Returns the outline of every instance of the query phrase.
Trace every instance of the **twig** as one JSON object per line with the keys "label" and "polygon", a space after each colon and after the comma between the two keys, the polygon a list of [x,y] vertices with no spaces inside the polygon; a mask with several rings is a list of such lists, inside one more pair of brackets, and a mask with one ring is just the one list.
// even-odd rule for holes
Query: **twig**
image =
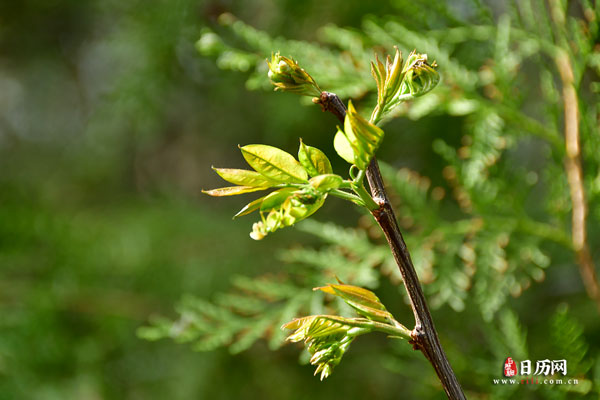
{"label": "twig", "polygon": [[574,83],[574,77],[573,68],[567,51],[569,44],[565,28],[567,17],[562,4],[555,0],[549,2],[551,16],[554,23],[555,40],[558,46],[554,58],[562,83],[562,95],[564,106],[564,128],[566,156],[565,161],[565,167],[572,205],[572,243],[583,282],[589,297],[595,302],[600,311],[600,289],[587,238],[586,218],[587,214],[587,206],[583,182],[583,173],[582,169],[579,132],[579,109],[577,93]]}
{"label": "twig", "polygon": [[[420,350],[431,363],[437,374],[449,399],[466,399],[461,387],[441,345],[416,272],[409,253],[399,228],[395,214],[387,195],[377,161],[374,157],[366,171],[366,175],[371,191],[371,195],[380,208],[371,212],[385,235],[404,282],[408,294],[415,319],[415,327],[411,333],[413,348]],[[346,113],[346,108],[337,95],[327,92],[322,92],[319,101],[323,109],[332,112],[342,124]]]}
{"label": "twig", "polygon": [[600,288],[597,277],[587,238],[586,220],[587,212],[585,193],[583,185],[581,158],[579,142],[579,111],[577,95],[574,85],[573,70],[567,53],[562,51],[557,54],[555,60],[562,82],[562,92],[564,107],[565,140],[566,148],[565,166],[572,204],[572,243],[576,256],[583,282],[590,298],[594,300],[600,310]]}

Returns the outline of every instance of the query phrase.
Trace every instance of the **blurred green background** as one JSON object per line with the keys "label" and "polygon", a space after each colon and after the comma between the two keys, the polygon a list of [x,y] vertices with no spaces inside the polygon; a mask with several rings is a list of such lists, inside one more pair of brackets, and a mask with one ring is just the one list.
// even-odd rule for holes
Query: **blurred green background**
{"label": "blurred green background", "polygon": [[[299,107],[297,98],[246,91],[242,75],[220,72],[212,59],[201,58],[193,47],[203,26],[211,24],[225,10],[273,33],[314,40],[314,30],[326,22],[355,25],[369,8],[361,2],[231,1],[131,1],[30,0],[0,3],[0,328],[0,399],[111,399],[270,398],[273,383],[290,385],[298,391],[316,383],[308,369],[297,366],[297,349],[284,354],[271,353],[259,348],[231,359],[226,350],[200,354],[169,342],[150,343],[137,338],[134,331],[153,313],[172,314],[172,307],[184,292],[207,296],[228,286],[228,277],[236,272],[251,273],[276,268],[268,250],[283,245],[296,235],[292,230],[261,244],[248,239],[249,221],[231,222],[232,211],[239,206],[239,199],[215,200],[199,193],[219,183],[209,166],[242,164],[236,145],[263,141],[279,146],[296,145],[297,138],[330,120],[313,108]],[[378,5],[373,12],[393,10]]]}
{"label": "blurred green background", "polygon": [[[298,242],[315,243],[315,238],[289,228],[259,243],[249,239],[250,221],[230,219],[242,204],[239,198],[213,199],[199,192],[222,184],[209,167],[243,167],[237,144],[266,143],[294,152],[299,137],[333,155],[330,133],[336,121],[315,107],[303,107],[295,96],[245,90],[246,75],[218,69],[213,59],[200,56],[194,46],[204,27],[215,27],[218,16],[226,11],[271,35],[310,41],[318,40],[320,27],[327,24],[360,28],[364,15],[385,16],[406,13],[400,2],[329,1],[75,0],[26,0],[0,3],[0,399],[250,399],[399,398],[412,379],[395,370],[429,368],[424,360],[413,359],[403,366],[398,358],[382,366],[380,355],[385,338],[378,337],[356,343],[332,378],[320,384],[309,367],[298,365],[298,347],[288,346],[274,353],[261,340],[246,352],[232,356],[225,348],[201,354],[169,341],[148,342],[137,337],[136,330],[155,314],[174,316],[173,305],[187,292],[206,299],[227,288],[232,274],[256,275],[280,269],[272,251]],[[415,168],[424,174],[444,168],[443,159],[431,155],[431,143],[442,128],[449,140],[460,140],[461,118],[440,114],[420,121],[400,120],[389,126],[403,134],[389,137],[380,157],[393,165]],[[578,314],[584,318],[591,310],[574,267],[561,260],[565,273],[549,274],[549,283],[534,294],[522,297],[518,307],[528,319],[530,336],[541,337],[545,328],[536,329],[536,308],[553,307],[538,300],[561,294],[584,306]],[[355,226],[360,213],[331,200],[315,218]],[[379,293],[392,304],[398,303],[397,287],[385,282]],[[438,328],[447,320],[468,318],[440,309]],[[395,313],[410,319],[410,312],[397,305]],[[333,157],[335,170],[344,171],[345,163]],[[594,323],[589,337],[598,339],[598,323]],[[469,6],[462,4],[456,12],[470,15]],[[416,7],[427,11],[427,2],[417,2]],[[367,371],[368,380],[355,379]]]}

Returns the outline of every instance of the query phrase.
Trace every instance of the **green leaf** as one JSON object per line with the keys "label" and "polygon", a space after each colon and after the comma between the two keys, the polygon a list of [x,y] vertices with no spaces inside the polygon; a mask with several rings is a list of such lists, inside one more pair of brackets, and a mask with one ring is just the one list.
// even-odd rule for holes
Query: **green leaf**
{"label": "green leaf", "polygon": [[354,164],[354,153],[350,144],[346,138],[345,133],[338,128],[338,130],[334,138],[334,147],[339,156],[350,164]]}
{"label": "green leaf", "polygon": [[254,144],[241,147],[242,154],[250,166],[264,176],[277,182],[294,183],[304,183],[308,180],[308,175],[306,171],[298,161],[290,154],[280,149],[271,146]]}
{"label": "green leaf", "polygon": [[333,173],[332,167],[330,162],[326,155],[319,149],[304,144],[301,139],[298,157],[299,161],[309,174],[312,177],[323,174],[329,174]]}
{"label": "green leaf", "polygon": [[288,214],[292,221],[290,225],[308,217],[316,212],[323,205],[326,198],[327,194],[310,198],[296,197],[290,197],[290,208]]}
{"label": "green leaf", "polygon": [[218,188],[210,190],[202,190],[202,192],[211,196],[219,197],[226,196],[230,196],[253,192],[268,189],[267,187],[238,186],[228,187]]}
{"label": "green leaf", "polygon": [[325,174],[312,177],[309,182],[311,186],[322,191],[336,189],[341,186],[343,182],[343,178],[341,176],[333,174]]}
{"label": "green leaf", "polygon": [[283,203],[296,189],[292,188],[284,188],[272,192],[265,197],[260,207],[260,211],[268,211],[272,209],[280,207]]}
{"label": "green leaf", "polygon": [[265,198],[267,196],[263,196],[249,203],[240,210],[233,218],[236,218],[240,216],[247,215],[255,211],[260,208],[261,204]]}
{"label": "green leaf", "polygon": [[276,185],[279,183],[267,178],[259,173],[254,171],[240,169],[218,168],[213,168],[214,171],[225,180],[236,185],[259,187],[271,187]]}

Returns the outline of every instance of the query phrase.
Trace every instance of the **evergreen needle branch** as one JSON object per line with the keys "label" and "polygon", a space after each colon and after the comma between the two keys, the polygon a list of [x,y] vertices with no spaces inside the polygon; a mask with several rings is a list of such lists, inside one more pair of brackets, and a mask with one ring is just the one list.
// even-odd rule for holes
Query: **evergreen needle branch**
{"label": "evergreen needle branch", "polygon": [[491,107],[499,112],[500,116],[511,122],[532,134],[549,142],[554,150],[562,153],[564,144],[558,132],[548,128],[541,122],[511,107],[493,101],[482,96],[478,96],[480,101],[487,103]]}
{"label": "evergreen needle branch", "polygon": [[[394,211],[388,198],[376,158],[374,156],[366,171],[366,175],[371,191],[372,198],[380,206],[371,212],[384,233],[401,274],[408,294],[415,319],[415,327],[410,334],[414,348],[420,350],[431,363],[438,376],[449,399],[453,400],[466,398],[451,366],[441,345],[423,292],[409,253],[398,225]],[[332,112],[343,125],[346,112],[345,106],[339,97],[333,93],[322,92],[319,101],[323,109]]]}
{"label": "evergreen needle branch", "polygon": [[570,250],[572,250],[573,246],[568,234],[561,229],[546,223],[536,221],[526,217],[523,217],[515,220],[517,227],[524,232],[552,241],[561,245]]}
{"label": "evergreen needle branch", "polygon": [[[574,250],[571,238],[568,233],[562,229],[547,223],[537,221],[526,215],[521,215],[517,218],[507,215],[496,215],[486,215],[485,219],[491,226],[496,225],[505,224],[513,228],[529,235],[538,237],[561,245],[570,251]],[[476,217],[469,220],[463,220],[466,222],[471,221],[470,224],[459,225],[455,222],[452,223],[452,229],[456,232],[466,233],[470,230],[481,228],[483,225],[482,218]]]}

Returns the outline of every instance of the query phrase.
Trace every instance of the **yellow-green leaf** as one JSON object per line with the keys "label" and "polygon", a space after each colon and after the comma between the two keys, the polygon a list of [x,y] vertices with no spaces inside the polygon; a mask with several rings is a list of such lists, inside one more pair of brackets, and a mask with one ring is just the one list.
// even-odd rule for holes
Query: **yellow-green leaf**
{"label": "yellow-green leaf", "polygon": [[[383,130],[368,121],[357,112],[351,101],[349,101],[348,108],[344,124],[344,130],[351,143],[363,148],[368,148],[368,150],[374,153],[383,138],[384,134]],[[356,143],[351,139],[352,135],[356,137]]]}
{"label": "yellow-green leaf", "polygon": [[313,187],[322,191],[336,189],[343,183],[343,179],[341,176],[333,174],[323,174],[310,179],[309,182]]}
{"label": "yellow-green leaf", "polygon": [[342,284],[336,285],[332,284],[325,287],[314,288],[316,289],[342,298],[345,302],[356,310],[360,314],[370,319],[384,322],[392,317],[392,316],[374,293],[366,289],[350,285]]}
{"label": "yellow-green leaf", "polygon": [[203,190],[202,192],[211,196],[219,197],[236,195],[253,192],[261,190],[265,190],[269,188],[263,187],[241,186],[236,186],[232,187],[226,187],[209,190]]}
{"label": "yellow-green leaf", "polygon": [[[344,122],[344,130],[340,133],[344,136],[354,155],[353,162],[359,169],[365,169],[374,155],[380,144],[383,139],[384,133],[382,130],[359,115],[351,102],[348,103],[348,108]],[[334,148],[336,145],[336,139],[341,147],[345,144],[337,137],[340,131],[334,140]],[[336,146],[336,151],[340,152]],[[341,149],[347,152],[347,150]]]}
{"label": "yellow-green leaf", "polygon": [[293,183],[305,183],[309,177],[303,166],[290,154],[280,149],[271,146],[254,144],[241,147],[242,154],[250,166],[265,177],[278,182]]}
{"label": "yellow-green leaf", "polygon": [[220,168],[213,168],[214,171],[225,180],[236,185],[247,186],[252,186],[271,187],[276,185],[279,183],[267,178],[259,173],[254,171],[240,169]]}
{"label": "yellow-green leaf", "polygon": [[297,189],[291,188],[284,188],[272,192],[264,198],[260,207],[261,211],[267,211],[278,207]]}
{"label": "yellow-green leaf", "polygon": [[354,164],[354,153],[351,146],[346,137],[343,131],[338,130],[334,138],[334,147],[339,156],[350,164]]}
{"label": "yellow-green leaf", "polygon": [[385,310],[385,306],[380,301],[378,297],[372,292],[366,289],[352,285],[342,284],[329,284],[328,286],[315,288],[315,290],[319,290],[327,293],[341,297],[341,298],[356,301],[374,308]]}
{"label": "yellow-green leaf", "polygon": [[333,315],[314,315],[295,319],[281,326],[281,329],[288,329],[297,331],[287,337],[287,340],[294,342],[309,340],[313,340],[317,338],[338,334],[345,334],[349,329],[353,327],[353,323],[352,319],[342,317]]}
{"label": "yellow-green leaf", "polygon": [[324,318],[320,318],[320,316],[317,316],[310,326],[306,332],[306,335],[312,339],[326,336],[335,335],[341,333],[346,333],[350,327],[350,326],[344,324],[343,320],[338,322],[339,321],[333,321],[330,319]]}
{"label": "yellow-green leaf", "polygon": [[289,322],[282,325],[280,329],[286,329],[295,330],[301,327],[307,323],[312,323],[316,316],[308,316],[306,317],[296,318]]}
{"label": "yellow-green leaf", "polygon": [[316,212],[323,205],[326,198],[328,194],[324,194],[315,198],[309,202],[304,199],[293,197],[290,198],[290,208],[288,212],[289,215],[293,221],[291,224],[298,222],[308,217]]}
{"label": "yellow-green leaf", "polygon": [[242,208],[233,218],[237,218],[237,217],[249,214],[260,208],[262,202],[265,198],[267,196],[263,196],[253,201]]}
{"label": "yellow-green leaf", "polygon": [[301,139],[298,155],[298,159],[303,167],[304,167],[311,177],[323,174],[329,174],[333,173],[332,167],[330,162],[326,155],[319,149],[304,144]]}

